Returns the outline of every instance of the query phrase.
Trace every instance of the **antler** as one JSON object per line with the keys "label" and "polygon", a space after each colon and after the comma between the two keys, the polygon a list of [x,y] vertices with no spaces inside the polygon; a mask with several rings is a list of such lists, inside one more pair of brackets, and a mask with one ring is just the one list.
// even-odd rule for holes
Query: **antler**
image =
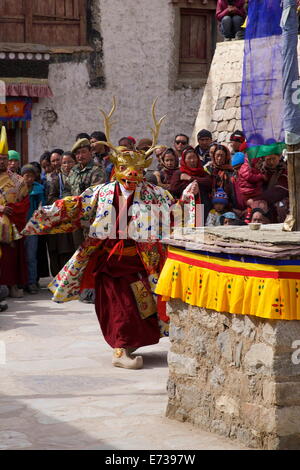
{"label": "antler", "polygon": [[153,103],[152,106],[152,116],[154,124],[154,128],[155,129],[151,128],[151,131],[153,139],[151,148],[146,152],[146,156],[150,155],[153,151],[158,141],[158,138],[162,122],[166,118],[166,114],[158,121],[156,117],[156,105],[158,98],[156,98]]}
{"label": "antler", "polygon": [[110,113],[108,114],[102,109],[100,109],[101,114],[103,115],[104,123],[104,129],[107,140],[107,142],[102,141],[98,142],[109,147],[116,153],[118,153],[118,151],[115,146],[111,143],[110,138],[110,132],[113,122],[111,119],[116,109],[116,100],[114,96],[113,97],[113,104]]}

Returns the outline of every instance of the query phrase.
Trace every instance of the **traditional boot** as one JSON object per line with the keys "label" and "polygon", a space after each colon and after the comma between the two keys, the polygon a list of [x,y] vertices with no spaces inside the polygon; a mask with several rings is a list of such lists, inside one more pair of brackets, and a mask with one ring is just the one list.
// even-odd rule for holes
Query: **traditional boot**
{"label": "traditional boot", "polygon": [[119,348],[115,348],[114,351],[113,355],[112,364],[113,366],[118,367],[129,369],[141,369],[143,366],[143,360],[142,356],[140,356],[132,357],[129,352],[129,349]]}

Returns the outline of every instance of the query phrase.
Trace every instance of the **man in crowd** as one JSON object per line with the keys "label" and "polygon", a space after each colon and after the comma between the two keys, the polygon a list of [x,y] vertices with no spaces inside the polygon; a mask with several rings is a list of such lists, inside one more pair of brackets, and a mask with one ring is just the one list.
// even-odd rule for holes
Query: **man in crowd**
{"label": "man in crowd", "polygon": [[19,152],[18,152],[14,150],[9,150],[8,153],[8,169],[13,172],[16,173],[20,174],[21,157]]}
{"label": "man in crowd", "polygon": [[231,155],[233,155],[237,152],[243,151],[243,149],[241,149],[241,145],[245,143],[245,136],[243,132],[239,130],[236,130],[235,132],[231,134],[230,139],[230,145]]}
{"label": "man in crowd", "polygon": [[203,166],[207,164],[210,161],[209,152],[210,145],[212,144],[212,136],[211,132],[205,129],[203,129],[198,132],[197,137],[198,144],[195,148],[195,153],[199,156]]}
{"label": "man in crowd", "polygon": [[180,162],[182,154],[183,149],[189,144],[189,137],[186,135],[182,133],[181,134],[177,134],[175,137],[174,144],[174,148],[179,161]]}
{"label": "man in crowd", "polygon": [[23,293],[17,286],[27,284],[27,270],[24,245],[24,239],[20,239],[19,232],[24,228],[29,207],[29,201],[28,190],[22,177],[8,170],[8,146],[5,126],[1,129],[0,152],[0,204],[1,234],[0,243],[1,247],[0,268],[0,285],[8,285],[11,297],[17,298],[22,297]]}
{"label": "man in crowd", "polygon": [[[84,138],[85,139],[80,139],[73,145],[72,151],[76,157],[77,165],[74,166],[65,182],[63,193],[63,197],[70,196],[76,196],[82,194],[85,190],[91,186],[96,185],[101,183],[105,183],[105,176],[101,167],[94,164],[91,145],[89,140]],[[73,233],[74,237],[74,244],[76,249],[81,244],[84,238],[82,230]]]}
{"label": "man in crowd", "polygon": [[50,161],[51,165],[53,169],[53,175],[57,175],[60,173],[62,158],[63,153],[64,153],[62,149],[55,149],[51,152]]}

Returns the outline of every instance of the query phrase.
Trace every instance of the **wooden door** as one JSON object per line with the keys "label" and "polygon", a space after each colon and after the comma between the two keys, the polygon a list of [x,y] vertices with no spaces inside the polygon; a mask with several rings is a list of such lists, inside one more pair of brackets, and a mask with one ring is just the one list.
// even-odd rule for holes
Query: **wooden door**
{"label": "wooden door", "polygon": [[206,78],[208,73],[210,64],[212,57],[212,24],[213,14],[210,10],[190,9],[181,9],[181,22],[180,45],[179,74],[185,76],[194,76]]}

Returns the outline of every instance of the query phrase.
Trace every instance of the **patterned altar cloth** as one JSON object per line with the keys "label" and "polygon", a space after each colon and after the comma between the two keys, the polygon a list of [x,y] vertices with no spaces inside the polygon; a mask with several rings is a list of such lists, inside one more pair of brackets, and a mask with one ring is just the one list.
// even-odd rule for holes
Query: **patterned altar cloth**
{"label": "patterned altar cloth", "polygon": [[178,298],[188,304],[221,312],[250,315],[269,319],[300,320],[300,260],[279,260],[249,256],[243,256],[228,254],[218,254],[201,251],[192,251],[170,246],[168,252],[168,257],[160,276],[155,293],[162,295],[164,300],[170,300],[170,298]]}

